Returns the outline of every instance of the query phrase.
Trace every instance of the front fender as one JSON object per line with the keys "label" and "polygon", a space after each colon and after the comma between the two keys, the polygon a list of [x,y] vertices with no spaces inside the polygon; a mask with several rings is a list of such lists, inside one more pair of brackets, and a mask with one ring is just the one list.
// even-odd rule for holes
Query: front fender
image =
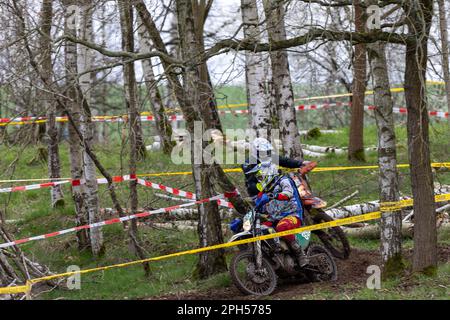
{"label": "front fender", "polygon": [[228,241],[228,243],[233,242],[239,240],[241,240],[241,238],[248,238],[253,236],[251,232],[249,231],[244,231],[239,233],[238,233],[232,236]]}

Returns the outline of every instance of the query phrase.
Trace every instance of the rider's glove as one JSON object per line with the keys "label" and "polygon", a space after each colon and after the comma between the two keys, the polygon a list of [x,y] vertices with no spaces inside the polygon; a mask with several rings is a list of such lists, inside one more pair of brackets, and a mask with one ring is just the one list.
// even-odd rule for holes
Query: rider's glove
{"label": "rider's glove", "polygon": [[259,212],[261,210],[263,206],[269,202],[270,202],[270,199],[267,194],[263,193],[264,194],[259,195],[255,202],[256,206],[256,208]]}

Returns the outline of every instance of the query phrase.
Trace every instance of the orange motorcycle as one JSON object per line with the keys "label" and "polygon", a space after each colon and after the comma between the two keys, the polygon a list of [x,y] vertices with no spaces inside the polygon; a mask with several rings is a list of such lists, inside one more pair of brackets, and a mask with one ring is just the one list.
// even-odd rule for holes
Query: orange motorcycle
{"label": "orange motorcycle", "polygon": [[[306,225],[317,224],[333,221],[333,218],[328,215],[323,209],[328,204],[323,200],[315,196],[314,196],[307,177],[307,174],[313,170],[317,165],[317,163],[312,161],[313,162],[308,162],[297,172],[291,172],[289,175],[294,181],[298,189],[304,209],[304,217]],[[328,250],[332,253],[334,257],[341,259],[346,259],[349,257],[351,249],[347,238],[341,227],[333,227],[324,229],[312,231],[321,241]]]}

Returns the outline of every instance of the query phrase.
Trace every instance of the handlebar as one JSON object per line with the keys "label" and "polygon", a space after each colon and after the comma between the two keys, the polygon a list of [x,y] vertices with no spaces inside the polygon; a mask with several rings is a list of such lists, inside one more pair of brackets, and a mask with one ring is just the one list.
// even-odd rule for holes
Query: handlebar
{"label": "handlebar", "polygon": [[304,175],[308,173],[313,170],[313,169],[317,167],[318,163],[314,161],[311,161],[302,166],[299,170],[300,174]]}

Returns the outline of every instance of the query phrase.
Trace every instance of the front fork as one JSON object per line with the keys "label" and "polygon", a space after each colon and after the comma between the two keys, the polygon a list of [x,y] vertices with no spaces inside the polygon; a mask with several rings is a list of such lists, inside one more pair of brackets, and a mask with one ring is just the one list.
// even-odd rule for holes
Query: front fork
{"label": "front fork", "polygon": [[[260,240],[256,240],[258,241],[254,242],[254,251],[256,263],[256,270],[258,271],[262,269],[262,253],[261,242]],[[260,220],[258,217],[255,222],[255,235],[257,236],[261,235],[261,227]]]}

